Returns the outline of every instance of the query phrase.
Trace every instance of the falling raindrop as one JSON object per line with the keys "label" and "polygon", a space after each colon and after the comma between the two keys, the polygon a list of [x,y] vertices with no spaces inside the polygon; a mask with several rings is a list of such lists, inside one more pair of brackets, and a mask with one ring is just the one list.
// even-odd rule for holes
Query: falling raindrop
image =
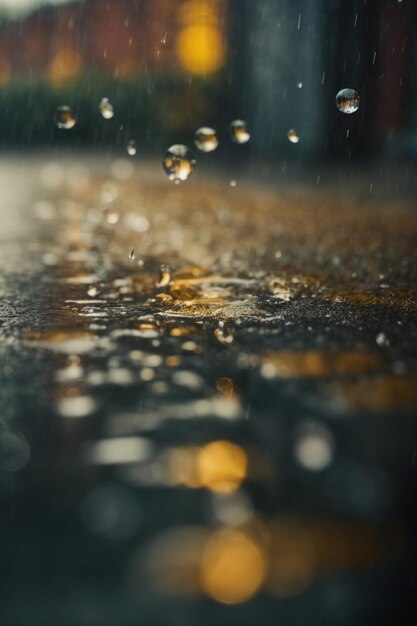
{"label": "falling raindrop", "polygon": [[120,217],[120,215],[118,211],[113,209],[107,209],[105,213],[105,219],[107,223],[111,225],[115,225],[119,221]]}
{"label": "falling raindrop", "polygon": [[201,127],[195,132],[194,142],[197,148],[203,152],[211,152],[217,149],[219,143],[218,140],[217,133],[214,129],[207,127]]}
{"label": "falling raindrop", "polygon": [[219,343],[226,345],[233,343],[234,337],[232,331],[228,328],[226,326],[224,322],[220,321],[217,328],[214,330],[214,334]]}
{"label": "falling raindrop", "polygon": [[376,342],[378,346],[382,347],[386,347],[390,345],[389,339],[387,337],[384,332],[380,332],[376,337]]}
{"label": "falling raindrop", "polygon": [[172,276],[171,271],[171,269],[169,265],[162,264],[160,267],[160,276],[159,281],[155,285],[159,288],[168,286],[170,284]]}
{"label": "falling raindrop", "polygon": [[55,123],[58,128],[67,130],[72,128],[76,125],[77,117],[74,110],[69,106],[64,105],[58,107],[55,113],[54,118]]}
{"label": "falling raindrop", "polygon": [[127,151],[130,156],[135,156],[137,152],[137,148],[136,143],[134,140],[130,140],[127,145]]}
{"label": "falling raindrop", "polygon": [[301,81],[297,83],[297,86],[300,90],[303,86],[303,83]]}
{"label": "falling raindrop", "polygon": [[359,109],[360,103],[360,97],[358,93],[354,90],[350,88],[345,88],[338,92],[336,99],[336,105],[339,110],[340,111],[346,114],[351,114],[355,112]]}
{"label": "falling raindrop", "polygon": [[175,144],[169,148],[163,160],[163,167],[169,179],[177,183],[187,180],[194,170],[196,162],[194,156],[187,146],[180,144]]}
{"label": "falling raindrop", "polygon": [[242,120],[235,120],[230,123],[229,129],[231,138],[235,143],[239,144],[243,144],[248,142],[250,138],[250,134],[248,131],[246,122]]}
{"label": "falling raindrop", "polygon": [[114,110],[113,106],[108,99],[109,98],[102,98],[102,99],[99,105],[99,109],[101,114],[104,119],[110,119],[114,117]]}
{"label": "falling raindrop", "polygon": [[292,143],[295,144],[299,142],[299,137],[297,133],[294,129],[290,129],[287,133],[288,140]]}
{"label": "falling raindrop", "polygon": [[237,185],[237,181],[235,179],[231,179],[229,184],[230,184],[231,187],[236,187]]}
{"label": "falling raindrop", "polygon": [[96,297],[100,292],[99,288],[96,286],[92,285],[88,288],[87,293],[89,297]]}
{"label": "falling raindrop", "polygon": [[131,262],[133,262],[135,259],[135,253],[134,249],[131,249],[131,250],[128,256],[128,260]]}

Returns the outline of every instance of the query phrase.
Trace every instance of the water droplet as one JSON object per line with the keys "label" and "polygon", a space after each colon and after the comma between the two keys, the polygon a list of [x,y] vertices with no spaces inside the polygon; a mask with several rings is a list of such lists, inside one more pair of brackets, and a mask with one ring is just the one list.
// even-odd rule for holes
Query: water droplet
{"label": "water droplet", "polygon": [[196,162],[194,156],[187,146],[180,144],[175,144],[169,148],[163,160],[163,167],[169,179],[177,183],[187,180],[194,170]]}
{"label": "water droplet", "polygon": [[87,293],[89,297],[96,297],[100,292],[99,288],[96,286],[92,285],[88,288]]}
{"label": "water droplet", "polygon": [[70,129],[75,126],[77,121],[77,117],[74,110],[69,106],[63,105],[65,106],[59,106],[56,111],[54,116],[54,120],[57,127],[61,129]]}
{"label": "water droplet", "polygon": [[387,336],[382,332],[376,336],[376,342],[378,346],[382,347],[386,347],[390,345],[389,338],[388,340]]}
{"label": "water droplet", "polygon": [[171,271],[171,267],[170,269],[169,265],[162,264],[160,268],[160,276],[159,280],[156,284],[156,288],[157,286],[159,288],[168,286],[170,284],[172,276]]}
{"label": "water droplet", "polygon": [[229,129],[232,141],[238,144],[243,144],[248,142],[250,138],[250,134],[248,131],[246,122],[242,120],[235,120],[230,123]]}
{"label": "water droplet", "polygon": [[120,214],[116,210],[110,209],[105,211],[105,219],[109,225],[114,225],[118,222],[120,218]]}
{"label": "water droplet", "polygon": [[290,129],[287,133],[288,140],[292,143],[295,144],[299,142],[299,137],[297,133],[294,129]]}
{"label": "water droplet", "polygon": [[130,140],[127,145],[127,151],[130,156],[135,156],[137,152],[137,148],[136,143],[134,140]]}
{"label": "water droplet", "polygon": [[237,181],[235,179],[231,179],[229,184],[230,184],[231,187],[236,187],[237,185]]}
{"label": "water droplet", "polygon": [[226,326],[224,322],[219,322],[218,327],[214,330],[214,334],[217,340],[222,344],[227,345],[233,343],[234,337],[232,331],[228,328]]}
{"label": "water droplet", "polygon": [[108,99],[109,98],[102,98],[102,99],[99,105],[99,109],[101,114],[104,119],[110,119],[114,117],[114,110],[113,106]]}
{"label": "water droplet", "polygon": [[300,90],[303,86],[303,83],[301,81],[297,83],[297,86]]}
{"label": "water droplet", "polygon": [[128,256],[128,260],[131,262],[133,262],[135,259],[135,253],[134,249],[131,249],[131,250]]}
{"label": "water droplet", "polygon": [[214,129],[207,127],[201,127],[195,132],[194,142],[197,148],[203,152],[211,152],[217,149],[219,143],[218,140],[217,133]]}
{"label": "water droplet", "polygon": [[350,88],[345,88],[338,92],[336,99],[336,105],[339,110],[340,111],[346,114],[351,114],[355,112],[359,109],[360,103],[360,97],[358,93],[354,90]]}

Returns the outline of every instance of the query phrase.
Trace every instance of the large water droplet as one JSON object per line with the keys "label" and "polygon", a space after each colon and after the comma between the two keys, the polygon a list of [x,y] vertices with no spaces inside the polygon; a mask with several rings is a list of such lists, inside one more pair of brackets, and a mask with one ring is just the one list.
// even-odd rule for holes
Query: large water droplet
{"label": "large water droplet", "polygon": [[195,132],[194,142],[197,148],[205,153],[215,151],[219,144],[217,133],[215,130],[209,127],[201,127]]}
{"label": "large water droplet", "polygon": [[297,133],[294,129],[290,129],[287,133],[288,140],[292,143],[296,144],[297,143],[300,141],[299,137]]}
{"label": "large water droplet", "polygon": [[243,144],[248,142],[250,138],[250,133],[248,132],[247,123],[242,120],[235,120],[230,123],[229,129],[231,138],[235,143],[239,144]]}
{"label": "large water droplet", "polygon": [[160,276],[159,280],[156,284],[156,287],[160,288],[168,286],[170,284],[172,276],[171,271],[171,269],[169,265],[162,264],[160,267]]}
{"label": "large water droplet", "polygon": [[177,182],[186,181],[194,170],[196,162],[194,156],[187,146],[180,144],[175,144],[169,148],[163,160],[163,167],[170,180]]}
{"label": "large water droplet", "polygon": [[346,114],[351,114],[355,112],[359,109],[360,103],[360,97],[358,93],[354,90],[350,88],[345,88],[338,92],[336,99],[336,105],[339,110],[340,111]]}
{"label": "large water droplet", "polygon": [[108,99],[109,98],[102,98],[102,99],[99,105],[99,109],[101,114],[104,119],[110,119],[114,117],[114,110],[113,106]]}
{"label": "large water droplet", "polygon": [[132,140],[128,142],[127,147],[127,151],[130,156],[135,156],[137,152],[137,148],[136,143],[134,140]]}
{"label": "large water droplet", "polygon": [[54,118],[55,123],[58,128],[63,129],[70,129],[74,127],[77,121],[77,117],[74,110],[69,106],[64,105],[58,107],[55,113]]}

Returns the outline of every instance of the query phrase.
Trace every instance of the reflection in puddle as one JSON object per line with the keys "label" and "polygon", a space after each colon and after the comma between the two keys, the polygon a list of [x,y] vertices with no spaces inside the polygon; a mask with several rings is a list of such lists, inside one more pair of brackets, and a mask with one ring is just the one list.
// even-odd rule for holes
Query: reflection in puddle
{"label": "reflection in puddle", "polygon": [[[35,218],[48,235],[42,254],[42,305],[30,302],[25,323],[10,332],[11,344],[41,363],[39,405],[24,422],[29,431],[0,422],[0,491],[3,476],[35,467],[33,481],[38,480],[53,505],[58,496],[53,480],[44,480],[43,466],[31,437],[47,414],[53,424],[50,449],[59,485],[63,475],[80,476],[76,503],[68,497],[86,533],[99,536],[100,559],[106,560],[120,545],[120,579],[124,570],[136,594],[150,581],[158,592],[176,597],[205,596],[220,604],[241,604],[264,593],[275,599],[300,594],[334,574],[389,567],[407,539],[401,516],[390,526],[403,490],[389,464],[374,467],[382,439],[390,450],[395,448],[395,434],[383,419],[374,433],[367,416],[416,411],[415,360],[409,347],[414,333],[410,314],[415,310],[415,292],[404,287],[403,270],[398,270],[398,282],[379,276],[389,274],[371,244],[374,223],[369,212],[334,211],[334,203],[320,197],[312,221],[310,201],[255,191],[204,186],[174,189],[144,181],[140,190],[124,160],[111,167],[112,178],[95,180],[91,172],[76,167],[70,176],[84,179],[83,192],[58,202],[53,196],[33,205]],[[400,210],[391,226],[379,225],[393,245],[387,246],[388,266],[409,249],[408,214]],[[360,410],[368,430],[364,440],[353,418]],[[46,181],[54,171],[50,164],[41,177]],[[64,184],[69,175],[64,168],[57,173]],[[15,403],[10,402],[10,422],[15,418]]]}
{"label": "reflection in puddle", "polygon": [[378,354],[369,352],[345,352],[315,351],[283,351],[267,354],[262,357],[261,373],[266,378],[282,377],[287,378],[309,378],[361,374],[384,369],[385,363]]}

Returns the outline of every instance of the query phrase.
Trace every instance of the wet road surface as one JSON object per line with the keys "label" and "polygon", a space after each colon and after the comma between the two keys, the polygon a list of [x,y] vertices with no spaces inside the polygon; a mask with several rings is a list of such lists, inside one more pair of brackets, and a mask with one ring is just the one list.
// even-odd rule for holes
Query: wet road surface
{"label": "wet road surface", "polygon": [[175,186],[166,179],[159,164],[75,156],[52,158],[29,157],[0,162],[2,227],[0,251],[0,438],[1,570],[0,621],[3,626],[78,625],[299,624],[343,625],[414,623],[417,371],[416,342],[417,215],[413,201],[390,184],[371,194],[368,179],[358,177],[349,185],[272,185],[241,176],[232,187],[228,177],[197,173],[185,184]]}

